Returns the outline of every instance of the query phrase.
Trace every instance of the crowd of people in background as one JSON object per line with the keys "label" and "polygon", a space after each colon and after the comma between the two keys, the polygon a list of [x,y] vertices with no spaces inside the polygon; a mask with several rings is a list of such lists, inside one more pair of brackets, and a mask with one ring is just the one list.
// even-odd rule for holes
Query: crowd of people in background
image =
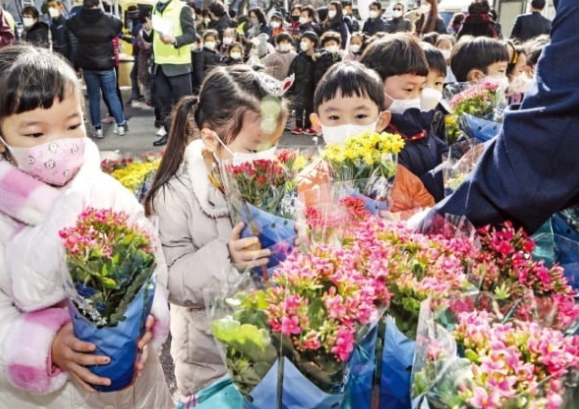
{"label": "crowd of people in background", "polygon": [[[461,59],[472,61],[485,60],[492,49],[498,47],[509,55],[510,76],[519,75],[522,70],[530,73],[536,48],[544,45],[547,40],[536,38],[550,33],[551,23],[541,13],[546,5],[544,0],[533,0],[530,5],[530,13],[517,17],[509,41],[503,41],[503,34],[497,13],[486,0],[475,0],[468,8],[468,13],[456,13],[447,26],[438,13],[438,0],[422,0],[420,7],[408,11],[402,2],[393,3],[387,11],[380,1],[370,2],[367,19],[363,22],[356,19],[351,0],[333,1],[317,9],[310,5],[291,4],[290,11],[252,7],[246,12],[247,3],[226,5],[220,1],[214,1],[204,9],[199,9],[195,1],[160,0],[154,7],[130,6],[125,15],[125,31],[120,20],[110,14],[112,6],[100,0],[84,0],[82,7],[67,15],[60,0],[49,0],[46,4],[47,19],[33,6],[23,7],[21,17],[23,32],[17,36],[12,16],[5,12],[0,15],[0,46],[20,41],[49,48],[65,57],[82,75],[87,87],[89,111],[93,138],[103,138],[102,123],[115,123],[114,134],[123,135],[129,130],[123,114],[124,106],[118,84],[119,45],[122,40],[132,45],[134,63],[131,72],[131,95],[128,104],[145,104],[154,108],[156,133],[159,138],[153,144],[160,146],[166,144],[170,125],[170,112],[177,101],[184,96],[197,93],[205,77],[216,66],[244,63],[282,80],[293,74],[296,80],[292,90],[292,125],[287,128],[294,134],[317,136],[309,118],[313,110],[314,89],[328,69],[340,61],[359,61],[369,45],[389,34],[404,32],[414,34],[425,43],[429,43],[441,52],[447,64],[444,83],[469,80],[463,73]],[[101,95],[108,109],[108,115],[101,119],[100,107]],[[486,37],[490,41],[472,41],[477,37]]]}

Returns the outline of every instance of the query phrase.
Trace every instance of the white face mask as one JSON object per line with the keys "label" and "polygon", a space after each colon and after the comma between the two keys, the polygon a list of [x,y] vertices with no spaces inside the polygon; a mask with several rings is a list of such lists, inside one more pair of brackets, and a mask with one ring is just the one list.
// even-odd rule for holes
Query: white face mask
{"label": "white face mask", "polygon": [[393,17],[395,18],[399,18],[402,17],[403,13],[404,12],[398,11],[394,11],[393,13]]}
{"label": "white face mask", "polygon": [[225,145],[221,139],[215,134],[218,141],[222,146],[232,157],[232,164],[236,166],[244,163],[251,162],[258,160],[271,160],[275,158],[275,153],[278,146],[274,146],[266,150],[258,152],[247,153],[233,152],[230,148]]}
{"label": "white face mask", "polygon": [[310,21],[308,19],[304,17],[300,17],[299,22],[302,25],[304,25]]}
{"label": "white face mask", "polygon": [[361,45],[356,44],[352,44],[350,47],[350,48],[353,53],[359,53],[361,49]]}
{"label": "white face mask", "polygon": [[404,100],[395,99],[388,97],[388,98],[392,99],[392,103],[388,110],[393,114],[403,114],[409,109],[415,108],[420,110],[421,106],[421,99],[419,98]]}
{"label": "white face mask", "polygon": [[440,50],[445,60],[450,60],[451,56],[451,50]]}
{"label": "white face mask", "polygon": [[241,53],[239,52],[231,52],[230,54],[230,58],[234,60],[240,60],[241,58]]}
{"label": "white face mask", "polygon": [[372,19],[376,19],[379,15],[379,13],[377,11],[373,10],[372,9],[369,13],[369,17]]}
{"label": "white face mask", "polygon": [[287,52],[291,51],[291,44],[284,43],[279,45],[279,50],[282,52]]}
{"label": "white face mask", "polygon": [[204,45],[204,47],[210,50],[214,50],[216,46],[216,43],[214,42],[206,42]]}
{"label": "white face mask", "polygon": [[276,29],[280,27],[282,25],[277,21],[272,21],[270,24],[271,28]]}
{"label": "white face mask", "polygon": [[224,37],[223,40],[223,44],[226,45],[231,45],[233,43],[233,39],[230,37]]}
{"label": "white face mask", "polygon": [[330,53],[334,54],[339,52],[339,47],[335,45],[331,45],[333,46],[329,46],[325,47],[325,50]]}
{"label": "white face mask", "polygon": [[422,92],[421,103],[421,109],[424,111],[429,111],[435,109],[442,99],[443,96],[441,91],[439,91],[433,88],[424,88]]}
{"label": "white face mask", "polygon": [[337,13],[335,10],[330,10],[328,13],[329,18],[332,19],[336,17]]}
{"label": "white face mask", "polygon": [[206,25],[210,24],[212,20],[210,19],[212,18],[206,18],[205,17],[204,22]]}
{"label": "white face mask", "polygon": [[26,28],[32,27],[34,24],[34,19],[25,17],[26,18],[22,18],[23,26]]}
{"label": "white face mask", "polygon": [[300,49],[305,52],[306,51],[308,51],[310,47],[309,43],[305,42],[301,42],[300,45]]}
{"label": "white face mask", "polygon": [[54,18],[58,18],[60,15],[60,11],[58,9],[54,8],[49,8],[48,10],[50,17],[54,19]]}
{"label": "white face mask", "polygon": [[359,125],[347,124],[336,126],[327,126],[321,125],[323,137],[326,143],[331,144],[343,144],[348,137],[358,135],[368,131],[375,132],[379,120],[371,124],[365,125]]}

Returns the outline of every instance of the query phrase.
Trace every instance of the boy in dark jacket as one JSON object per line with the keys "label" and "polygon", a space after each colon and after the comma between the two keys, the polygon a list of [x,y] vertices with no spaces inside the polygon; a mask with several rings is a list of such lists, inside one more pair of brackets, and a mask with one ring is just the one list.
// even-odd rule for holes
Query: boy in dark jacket
{"label": "boy in dark jacket", "polygon": [[421,101],[422,89],[425,85],[429,69],[425,54],[420,45],[410,34],[398,33],[373,42],[365,52],[361,60],[364,65],[375,70],[383,80],[388,109],[393,114],[388,130],[400,134],[405,140],[406,144],[399,156],[399,163],[407,168],[421,179],[427,189],[438,202],[444,198],[443,180],[441,172],[434,172],[435,168],[442,162],[442,154],[448,151],[447,144],[433,134],[431,129],[435,111],[421,112]]}
{"label": "boy in dark jacket", "polygon": [[27,6],[22,9],[22,19],[24,27],[23,38],[26,42],[40,47],[49,48],[49,26],[45,23],[39,20],[39,12],[34,6]]}
{"label": "boy in dark jacket", "polygon": [[212,29],[208,29],[203,35],[203,49],[197,53],[195,71],[198,84],[202,84],[205,75],[211,68],[222,63],[222,56],[216,51],[219,37],[218,32]]}
{"label": "boy in dark jacket", "polygon": [[60,0],[51,0],[47,2],[48,12],[51,18],[51,23],[50,27],[51,31],[53,50],[66,58],[72,63],[76,52],[76,46],[77,42],[66,26],[66,19],[63,14],[64,6]]}
{"label": "boy in dark jacket", "polygon": [[316,57],[315,72],[314,78],[315,84],[319,83],[324,74],[335,64],[342,61],[342,56],[340,52],[341,36],[339,33],[332,31],[328,31],[320,38],[320,45],[323,51]]}
{"label": "boy in dark jacket", "polygon": [[312,128],[310,120],[310,115],[314,112],[313,105],[313,101],[315,88],[314,77],[315,63],[313,59],[314,53],[319,41],[318,36],[313,32],[304,32],[300,38],[300,53],[295,57],[290,66],[288,76],[294,74],[295,78],[293,86],[293,92],[295,96],[294,105],[296,120],[296,126],[291,132],[294,134],[303,134],[312,136],[316,136],[316,132]]}

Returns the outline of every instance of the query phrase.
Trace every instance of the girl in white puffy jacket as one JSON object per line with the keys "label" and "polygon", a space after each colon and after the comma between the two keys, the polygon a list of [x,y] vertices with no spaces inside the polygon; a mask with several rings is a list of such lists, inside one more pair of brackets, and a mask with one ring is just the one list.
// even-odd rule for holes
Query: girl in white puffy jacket
{"label": "girl in white puffy jacket", "polygon": [[165,296],[167,276],[162,254],[158,254],[157,285],[153,307],[147,323],[147,330],[137,346],[144,351],[136,364],[136,373],[140,374],[131,386],[121,391],[110,393],[95,393],[91,385],[108,385],[110,380],[95,376],[87,369],[88,365],[107,365],[108,357],[94,355],[95,346],[75,338],[67,309],[63,308],[66,297],[62,283],[65,272],[64,253],[58,231],[73,225],[81,211],[88,206],[124,211],[130,215],[132,221],[146,228],[150,227],[141,207],[133,196],[114,180],[101,172],[98,149],[87,137],[83,122],[82,95],[74,71],[60,58],[48,51],[27,46],[0,49],[0,408],[22,408],[77,409],[82,408],[167,409],[172,407],[172,402],[155,349],[161,345],[168,332],[168,310]]}

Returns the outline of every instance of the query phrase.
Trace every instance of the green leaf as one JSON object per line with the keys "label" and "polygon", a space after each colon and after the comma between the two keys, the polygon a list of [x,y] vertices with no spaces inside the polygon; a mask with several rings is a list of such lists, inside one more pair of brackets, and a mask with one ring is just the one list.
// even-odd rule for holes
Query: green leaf
{"label": "green leaf", "polygon": [[271,339],[267,331],[248,324],[241,324],[229,317],[213,322],[211,327],[216,339],[235,349],[247,357],[254,362],[273,362],[276,358],[276,352],[274,348],[271,344]]}

